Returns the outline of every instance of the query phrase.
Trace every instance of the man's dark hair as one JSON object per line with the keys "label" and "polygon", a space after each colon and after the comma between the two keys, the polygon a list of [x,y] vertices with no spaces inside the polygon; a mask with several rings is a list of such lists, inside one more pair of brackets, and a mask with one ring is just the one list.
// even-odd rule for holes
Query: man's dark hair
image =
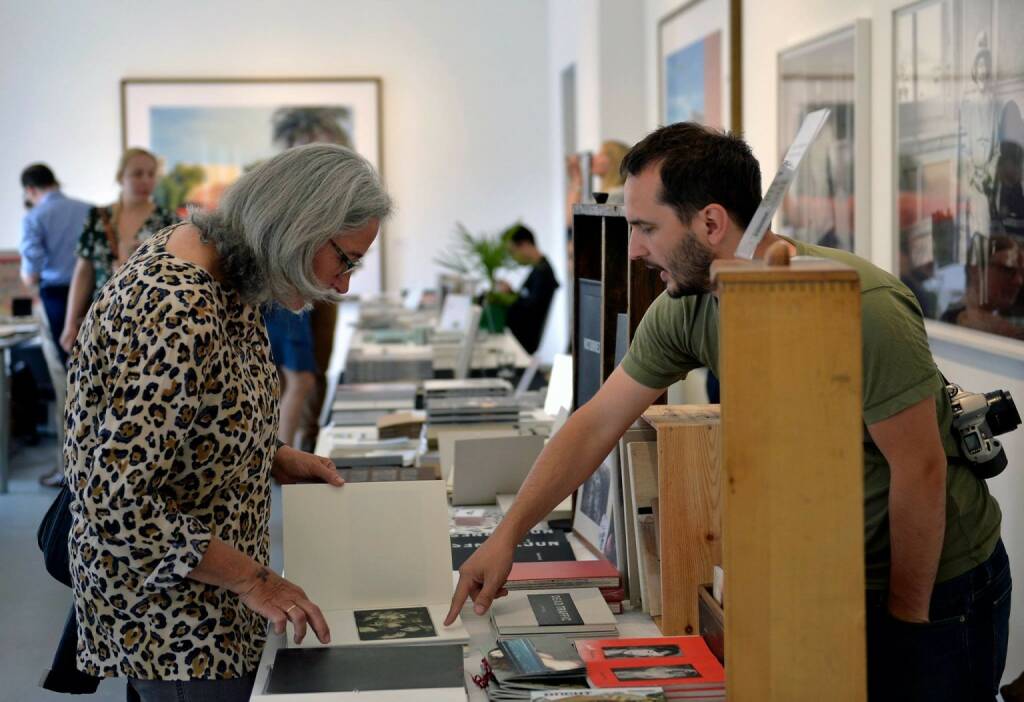
{"label": "man's dark hair", "polygon": [[29,165],[21,172],[21,181],[22,187],[49,188],[59,185],[51,169],[43,163]]}
{"label": "man's dark hair", "polygon": [[690,122],[682,122],[657,129],[635,145],[624,158],[620,168],[623,176],[636,176],[652,164],[660,163],[661,190],[660,201],[674,208],[681,222],[688,222],[701,209],[712,203],[720,204],[740,227],[746,228],[762,199],[760,167],[749,146],[740,137]]}
{"label": "man's dark hair", "polygon": [[535,245],[535,238],[533,233],[527,226],[520,224],[516,224],[510,231],[507,236],[510,243],[517,245],[527,243],[531,245]]}

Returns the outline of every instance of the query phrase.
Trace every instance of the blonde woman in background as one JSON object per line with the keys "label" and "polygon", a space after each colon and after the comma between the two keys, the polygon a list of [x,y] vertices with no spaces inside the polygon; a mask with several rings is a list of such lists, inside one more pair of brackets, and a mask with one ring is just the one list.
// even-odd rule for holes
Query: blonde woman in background
{"label": "blonde woman in background", "polygon": [[[623,158],[629,150],[629,146],[619,141],[609,140],[602,143],[600,151],[594,155],[591,165],[592,175],[601,178],[598,192],[609,193],[608,203],[623,203],[622,194],[624,179],[620,171],[620,165]],[[572,207],[582,201],[582,176],[578,156],[573,154],[567,157],[568,188],[566,210],[566,226],[571,232],[572,224]]]}
{"label": "blonde woman in background", "polygon": [[174,217],[153,202],[152,197],[157,181],[158,161],[155,155],[141,148],[130,148],[123,153],[118,165],[115,179],[122,189],[117,201],[110,205],[92,208],[89,212],[76,249],[77,258],[72,278],[64,327],[60,340],[61,345],[69,354],[77,337],[80,325],[98,292],[112,275],[146,239],[175,221]]}

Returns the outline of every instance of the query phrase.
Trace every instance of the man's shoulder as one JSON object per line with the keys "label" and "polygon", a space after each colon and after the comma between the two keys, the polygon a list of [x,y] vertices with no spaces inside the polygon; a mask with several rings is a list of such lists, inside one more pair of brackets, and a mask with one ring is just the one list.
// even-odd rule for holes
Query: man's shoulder
{"label": "man's shoulder", "polygon": [[848,251],[804,243],[797,242],[798,253],[832,260],[846,265],[854,269],[859,274],[862,294],[881,289],[905,290],[906,286],[897,277],[868,260]]}
{"label": "man's shoulder", "polygon": [[50,212],[64,212],[69,211],[80,213],[84,217],[87,213],[93,209],[93,205],[83,201],[69,197],[58,191],[44,201],[38,209],[40,215]]}

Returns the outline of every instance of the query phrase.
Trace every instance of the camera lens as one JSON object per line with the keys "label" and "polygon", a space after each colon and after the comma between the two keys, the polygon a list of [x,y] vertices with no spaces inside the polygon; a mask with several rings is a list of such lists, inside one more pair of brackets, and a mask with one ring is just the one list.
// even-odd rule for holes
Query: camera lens
{"label": "camera lens", "polygon": [[986,420],[992,432],[992,436],[997,436],[1013,430],[1021,424],[1021,417],[1009,392],[1004,390],[997,390],[985,394],[989,407]]}

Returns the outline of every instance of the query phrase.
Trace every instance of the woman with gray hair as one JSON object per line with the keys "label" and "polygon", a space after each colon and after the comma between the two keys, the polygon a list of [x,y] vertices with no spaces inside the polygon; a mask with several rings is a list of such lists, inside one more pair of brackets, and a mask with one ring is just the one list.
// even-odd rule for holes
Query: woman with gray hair
{"label": "woman with gray hair", "polygon": [[331,638],[322,614],[300,588],[269,569],[270,475],[283,483],[312,480],[342,484],[330,461],[277,444],[278,379],[257,305],[275,302],[297,311],[318,300],[335,300],[348,289],[350,275],[375,238],[392,205],[370,163],[347,148],[318,144],[289,149],[246,174],[229,190],[219,209],[161,231],[144,244],[104,287],[88,312],[70,363],[66,422],[65,465],[73,496],[70,556],[79,634],[78,668],[99,677],[124,676],[144,702],[203,699],[248,700],[264,642],[267,618],[281,634],[290,620],[298,642],[310,626],[322,643]]}

